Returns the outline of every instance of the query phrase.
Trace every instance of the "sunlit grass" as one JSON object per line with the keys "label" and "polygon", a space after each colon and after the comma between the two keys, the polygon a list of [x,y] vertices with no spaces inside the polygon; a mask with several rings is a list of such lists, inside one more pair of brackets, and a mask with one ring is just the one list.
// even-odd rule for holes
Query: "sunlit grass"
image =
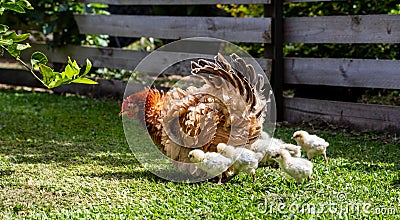
{"label": "sunlit grass", "polygon": [[119,102],[111,100],[96,100],[88,98],[72,96],[68,97],[48,94],[20,92],[0,90],[0,219],[7,219],[44,219],[97,219],[171,218],[182,219],[217,218],[222,219],[255,218],[274,219],[329,219],[342,217],[365,219],[394,219],[400,217],[400,191],[399,168],[400,144],[396,136],[387,134],[378,135],[371,132],[357,132],[335,128],[312,130],[306,126],[282,126],[277,128],[276,136],[289,142],[291,134],[298,129],[306,129],[321,136],[331,143],[328,149],[329,164],[325,166],[322,157],[315,158],[313,180],[298,186],[291,180],[285,179],[280,171],[269,167],[262,167],[257,170],[258,181],[254,184],[250,175],[240,175],[221,187],[210,181],[193,184],[172,183],[159,178],[144,169],[137,161],[126,143],[121,120],[118,116]]}

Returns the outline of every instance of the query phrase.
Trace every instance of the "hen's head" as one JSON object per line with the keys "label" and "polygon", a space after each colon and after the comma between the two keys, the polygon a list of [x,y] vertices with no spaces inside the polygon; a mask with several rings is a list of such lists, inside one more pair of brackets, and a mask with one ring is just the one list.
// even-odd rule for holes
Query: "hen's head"
{"label": "hen's head", "polygon": [[125,114],[129,118],[139,118],[140,114],[144,111],[144,107],[146,98],[147,97],[148,89],[145,89],[141,91],[133,94],[124,99],[124,100],[121,107],[120,116],[124,115]]}

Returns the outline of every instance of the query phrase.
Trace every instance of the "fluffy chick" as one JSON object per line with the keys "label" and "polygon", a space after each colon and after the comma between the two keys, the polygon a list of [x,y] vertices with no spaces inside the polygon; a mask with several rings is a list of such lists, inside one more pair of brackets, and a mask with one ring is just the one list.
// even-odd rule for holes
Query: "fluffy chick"
{"label": "fluffy chick", "polygon": [[301,157],[301,147],[297,145],[286,143],[285,144],[281,144],[280,147],[282,149],[284,149],[288,151],[292,157]]}
{"label": "fluffy chick", "polygon": [[268,133],[264,132],[262,132],[259,139],[252,144],[250,148],[252,151],[261,153],[264,155],[260,162],[270,164],[276,162],[270,157],[275,154],[281,149],[285,149],[289,151],[292,157],[300,157],[301,155],[301,147],[292,144],[288,144],[283,141],[283,140],[271,137]]}
{"label": "fluffy chick", "polygon": [[234,174],[237,174],[241,172],[249,173],[253,175],[253,180],[255,183],[256,179],[256,170],[258,167],[258,163],[264,155],[261,153],[257,153],[251,150],[244,148],[240,147],[236,147],[223,143],[219,143],[217,146],[217,151],[223,155],[224,156],[231,159],[233,162]]}
{"label": "fluffy chick", "polygon": [[320,155],[322,154],[324,158],[325,163],[329,163],[326,154],[326,149],[329,145],[330,144],[323,139],[315,135],[310,135],[308,132],[300,130],[301,131],[297,131],[293,134],[292,139],[296,141],[299,146],[301,146],[302,150],[304,150],[307,154],[308,159],[310,160],[315,156]]}
{"label": "fluffy chick", "polygon": [[284,149],[282,149],[272,156],[279,164],[282,171],[289,175],[290,176],[295,179],[298,184],[302,183],[305,178],[311,179],[313,164],[309,160],[302,158],[300,158],[292,157],[288,151]]}
{"label": "fluffy chick", "polygon": [[197,168],[198,167],[209,174],[210,176],[214,176],[218,175],[218,185],[221,185],[222,177],[222,173],[226,171],[232,164],[232,160],[228,158],[223,156],[219,153],[213,152],[204,152],[201,150],[197,149],[189,152],[188,156],[191,162],[196,163]]}

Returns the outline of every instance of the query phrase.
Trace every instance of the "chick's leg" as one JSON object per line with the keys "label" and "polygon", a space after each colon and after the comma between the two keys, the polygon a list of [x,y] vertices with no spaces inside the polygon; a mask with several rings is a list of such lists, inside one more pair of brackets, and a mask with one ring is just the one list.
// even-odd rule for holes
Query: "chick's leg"
{"label": "chick's leg", "polygon": [[326,165],[328,163],[328,159],[326,155],[326,152],[323,152],[324,160]]}
{"label": "chick's leg", "polygon": [[256,178],[257,180],[256,176],[256,172],[254,169],[252,172],[253,178],[253,182],[256,182]]}
{"label": "chick's leg", "polygon": [[217,185],[221,185],[222,183],[222,175],[221,173],[218,177],[218,181]]}

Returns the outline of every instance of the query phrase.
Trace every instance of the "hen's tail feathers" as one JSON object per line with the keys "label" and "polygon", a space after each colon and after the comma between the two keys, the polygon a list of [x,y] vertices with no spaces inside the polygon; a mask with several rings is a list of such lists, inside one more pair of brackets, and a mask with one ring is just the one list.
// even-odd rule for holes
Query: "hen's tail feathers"
{"label": "hen's tail feathers", "polygon": [[242,58],[233,53],[230,57],[233,64],[233,68],[220,53],[214,58],[216,63],[201,59],[196,62],[192,62],[191,66],[193,74],[199,76],[209,85],[215,88],[221,88],[224,84],[227,88],[234,87],[243,99],[248,105],[250,111],[254,113],[259,117],[264,110],[267,102],[263,94],[265,79],[263,75],[256,73],[252,65],[247,64]]}

